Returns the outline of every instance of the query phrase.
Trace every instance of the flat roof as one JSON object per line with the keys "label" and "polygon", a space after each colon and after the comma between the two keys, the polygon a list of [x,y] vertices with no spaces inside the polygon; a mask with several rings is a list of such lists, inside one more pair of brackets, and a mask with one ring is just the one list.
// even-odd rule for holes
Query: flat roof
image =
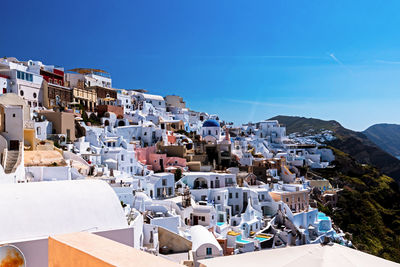
{"label": "flat roof", "polygon": [[[73,248],[82,252],[90,257],[96,258],[106,264],[105,265],[125,267],[130,266],[165,267],[176,267],[181,265],[167,259],[150,254],[107,238],[85,232],[80,232],[63,235],[53,236],[49,237],[49,259],[52,258],[57,262],[58,260],[63,261],[62,256],[68,256],[68,248]],[[51,245],[54,243],[59,243],[63,244],[67,247],[66,251],[66,255],[52,255]],[[75,259],[79,261],[79,256]]]}
{"label": "flat roof", "polygon": [[292,267],[306,266],[309,267],[337,267],[335,266],[348,267],[359,266],[368,267],[381,266],[379,267],[388,266],[399,267],[400,265],[396,263],[350,248],[337,244],[330,245],[313,244],[306,245],[265,250],[229,256],[200,260],[200,266],[214,267],[249,266],[257,266]]}

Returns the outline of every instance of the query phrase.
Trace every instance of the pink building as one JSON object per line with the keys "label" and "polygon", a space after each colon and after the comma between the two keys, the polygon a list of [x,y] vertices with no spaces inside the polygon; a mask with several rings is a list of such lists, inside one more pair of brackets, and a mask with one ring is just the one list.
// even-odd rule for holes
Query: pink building
{"label": "pink building", "polygon": [[186,167],[186,159],[178,157],[169,157],[165,154],[160,154],[156,153],[156,149],[155,145],[150,147],[140,148],[136,148],[136,152],[137,160],[146,165],[147,165],[148,169],[157,172],[174,172],[178,168],[182,168]]}

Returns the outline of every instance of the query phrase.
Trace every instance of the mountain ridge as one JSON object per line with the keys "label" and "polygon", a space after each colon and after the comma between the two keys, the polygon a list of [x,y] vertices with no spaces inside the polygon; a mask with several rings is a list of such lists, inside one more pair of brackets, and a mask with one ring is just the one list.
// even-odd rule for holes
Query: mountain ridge
{"label": "mountain ridge", "polygon": [[367,128],[367,129],[362,132],[373,142],[382,149],[397,158],[400,157],[400,124],[380,123],[379,124],[375,124]]}
{"label": "mountain ridge", "polygon": [[[334,223],[340,227],[349,237],[357,249],[400,263],[400,161],[378,147],[362,133],[353,131],[345,128],[336,121],[325,121],[317,119],[300,117],[278,116],[272,118],[286,125],[288,133],[305,132],[309,135],[311,129],[316,133],[323,130],[331,130],[336,139],[324,143],[331,148],[335,156],[332,168],[314,169],[306,174],[312,179],[313,176],[326,178],[334,188],[341,188],[337,193],[338,199],[336,207],[325,205],[317,200],[318,208],[333,219]],[[380,169],[370,165],[381,165]],[[389,173],[392,175],[384,175]]]}
{"label": "mountain ridge", "polygon": [[393,178],[400,184],[400,160],[382,149],[367,137],[364,133],[351,130],[343,127],[339,122],[332,120],[328,121],[314,118],[308,118],[296,116],[286,116],[280,115],[272,118],[269,120],[277,120],[286,126],[287,133],[303,132],[312,131],[316,132],[324,130],[328,130],[332,131],[336,139],[325,143],[348,154],[357,160],[359,163],[372,165],[378,169],[383,173]]}

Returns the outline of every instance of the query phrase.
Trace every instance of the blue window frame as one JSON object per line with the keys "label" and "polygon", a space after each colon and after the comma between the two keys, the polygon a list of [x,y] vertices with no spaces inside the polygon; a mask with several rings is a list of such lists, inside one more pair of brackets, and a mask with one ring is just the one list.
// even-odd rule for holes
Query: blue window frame
{"label": "blue window frame", "polygon": [[212,248],[206,248],[206,255],[212,255]]}

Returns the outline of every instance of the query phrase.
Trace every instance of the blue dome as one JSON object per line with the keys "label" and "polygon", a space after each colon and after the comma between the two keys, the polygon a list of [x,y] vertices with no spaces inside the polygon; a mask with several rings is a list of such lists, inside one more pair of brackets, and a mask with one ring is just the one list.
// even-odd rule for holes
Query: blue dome
{"label": "blue dome", "polygon": [[203,127],[220,127],[220,124],[215,120],[209,119],[211,120],[207,120],[203,123]]}

